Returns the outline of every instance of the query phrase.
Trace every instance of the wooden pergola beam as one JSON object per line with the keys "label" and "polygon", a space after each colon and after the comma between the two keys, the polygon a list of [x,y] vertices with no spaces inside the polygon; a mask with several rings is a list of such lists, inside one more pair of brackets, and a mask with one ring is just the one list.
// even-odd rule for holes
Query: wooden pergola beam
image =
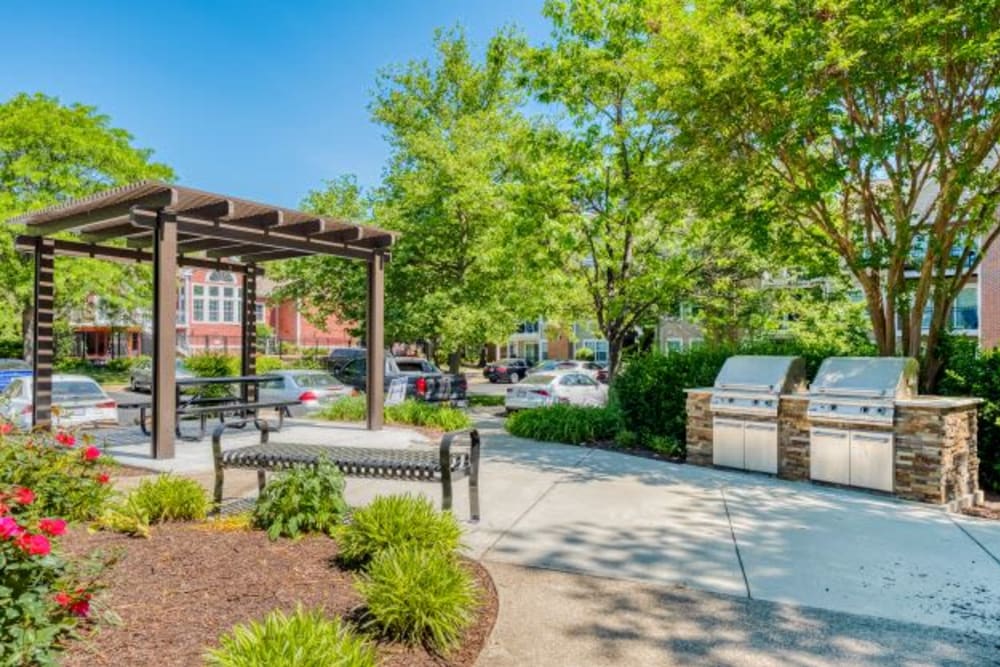
{"label": "wooden pergola beam", "polygon": [[30,236],[50,236],[57,233],[110,219],[129,216],[132,209],[137,205],[144,208],[157,209],[173,206],[177,200],[177,194],[175,190],[170,189],[143,197],[138,201],[130,201],[95,207],[87,211],[45,222],[26,225],[25,233]]}
{"label": "wooden pergola beam", "polygon": [[[53,240],[54,255],[59,256],[84,257],[129,263],[150,263],[154,260],[151,253],[133,249],[95,245],[62,240]],[[187,257],[181,257],[177,260],[179,266],[244,273],[247,265],[217,260]],[[34,252],[34,237],[22,235],[16,238],[16,248],[21,251]],[[264,270],[257,268],[257,275],[262,275]]]}

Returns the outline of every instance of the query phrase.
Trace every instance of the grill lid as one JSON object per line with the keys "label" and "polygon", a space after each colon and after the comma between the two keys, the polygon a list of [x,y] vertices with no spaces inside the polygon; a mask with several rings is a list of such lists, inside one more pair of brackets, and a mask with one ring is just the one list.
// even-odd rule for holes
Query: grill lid
{"label": "grill lid", "polygon": [[803,358],[790,356],[737,355],[728,358],[716,378],[714,385],[715,390],[730,390],[777,394],[791,392],[805,387],[805,364]]}
{"label": "grill lid", "polygon": [[811,386],[813,396],[832,396],[890,400],[908,398],[916,395],[919,367],[916,359],[900,357],[830,357],[823,361]]}

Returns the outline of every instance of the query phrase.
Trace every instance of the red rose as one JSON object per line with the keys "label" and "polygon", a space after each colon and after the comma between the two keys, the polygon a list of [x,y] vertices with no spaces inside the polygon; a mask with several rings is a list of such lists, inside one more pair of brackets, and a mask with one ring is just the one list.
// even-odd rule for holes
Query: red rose
{"label": "red rose", "polygon": [[3,422],[0,426],[0,434],[5,435],[10,434],[13,430],[13,424],[9,422]]}
{"label": "red rose", "polygon": [[90,446],[83,452],[83,456],[84,460],[89,461],[95,460],[101,456],[101,452],[98,448],[94,446]]}
{"label": "red rose", "polygon": [[72,600],[69,594],[64,592],[60,592],[54,595],[54,601],[59,605],[63,607],[67,607],[71,604]]}
{"label": "red rose", "polygon": [[39,529],[43,532],[51,536],[57,536],[65,534],[67,523],[62,519],[44,518],[39,521]]}
{"label": "red rose", "polygon": [[15,519],[9,516],[0,517],[0,538],[6,539],[19,537],[24,532],[23,528],[19,525]]}
{"label": "red rose", "polygon": [[109,473],[101,473],[96,477],[98,484],[107,484],[110,479]]}
{"label": "red rose", "polygon": [[18,504],[26,505],[30,504],[34,501],[35,497],[34,493],[31,490],[24,487],[19,487],[14,491],[13,497]]}
{"label": "red rose", "polygon": [[89,615],[90,609],[90,605],[88,600],[84,599],[73,603],[69,606],[69,611],[74,615],[80,617],[85,617]]}
{"label": "red rose", "polygon": [[55,437],[56,441],[61,444],[67,447],[71,447],[75,445],[76,441],[75,437],[71,434],[66,432],[60,431]]}
{"label": "red rose", "polygon": [[9,507],[5,504],[1,502],[0,503],[0,516],[2,516],[6,515],[9,511]]}
{"label": "red rose", "polygon": [[20,534],[16,540],[16,545],[30,555],[38,555],[43,556],[49,554],[52,549],[48,540],[44,535],[25,533]]}

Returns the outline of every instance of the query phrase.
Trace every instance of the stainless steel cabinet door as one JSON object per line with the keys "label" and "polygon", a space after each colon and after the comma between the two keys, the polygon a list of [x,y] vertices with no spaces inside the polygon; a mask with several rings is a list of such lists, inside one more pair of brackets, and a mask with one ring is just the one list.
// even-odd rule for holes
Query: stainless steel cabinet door
{"label": "stainless steel cabinet door", "polygon": [[848,430],[821,428],[811,428],[810,433],[810,478],[816,480],[842,484],[850,484],[850,435]]}
{"label": "stainless steel cabinet door", "polygon": [[713,464],[721,466],[743,469],[745,465],[744,452],[744,422],[740,420],[727,419],[715,417],[713,421]]}
{"label": "stainless steel cabinet door", "polygon": [[850,438],[850,469],[851,485],[860,487],[892,492],[894,487],[894,446],[892,433],[876,433],[857,431],[852,431]]}
{"label": "stainless steel cabinet door", "polygon": [[749,470],[776,474],[778,469],[778,437],[776,424],[749,422],[744,423],[744,450],[745,468]]}

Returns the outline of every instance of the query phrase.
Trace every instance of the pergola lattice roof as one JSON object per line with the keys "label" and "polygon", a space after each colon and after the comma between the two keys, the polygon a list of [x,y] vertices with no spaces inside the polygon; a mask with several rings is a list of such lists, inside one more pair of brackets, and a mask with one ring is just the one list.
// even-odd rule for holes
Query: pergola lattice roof
{"label": "pergola lattice roof", "polygon": [[[24,225],[27,237],[49,237],[62,232],[76,232],[81,242],[59,241],[61,253],[142,261],[152,259],[147,250],[152,247],[157,214],[161,211],[177,217],[179,263],[198,266],[225,266],[224,258],[237,259],[244,264],[318,254],[365,260],[376,254],[386,255],[395,238],[393,232],[338,219],[263,204],[156,181],[142,181],[23,215],[8,222]],[[103,244],[124,239],[125,247]],[[20,244],[27,245],[31,239],[22,239]]]}

